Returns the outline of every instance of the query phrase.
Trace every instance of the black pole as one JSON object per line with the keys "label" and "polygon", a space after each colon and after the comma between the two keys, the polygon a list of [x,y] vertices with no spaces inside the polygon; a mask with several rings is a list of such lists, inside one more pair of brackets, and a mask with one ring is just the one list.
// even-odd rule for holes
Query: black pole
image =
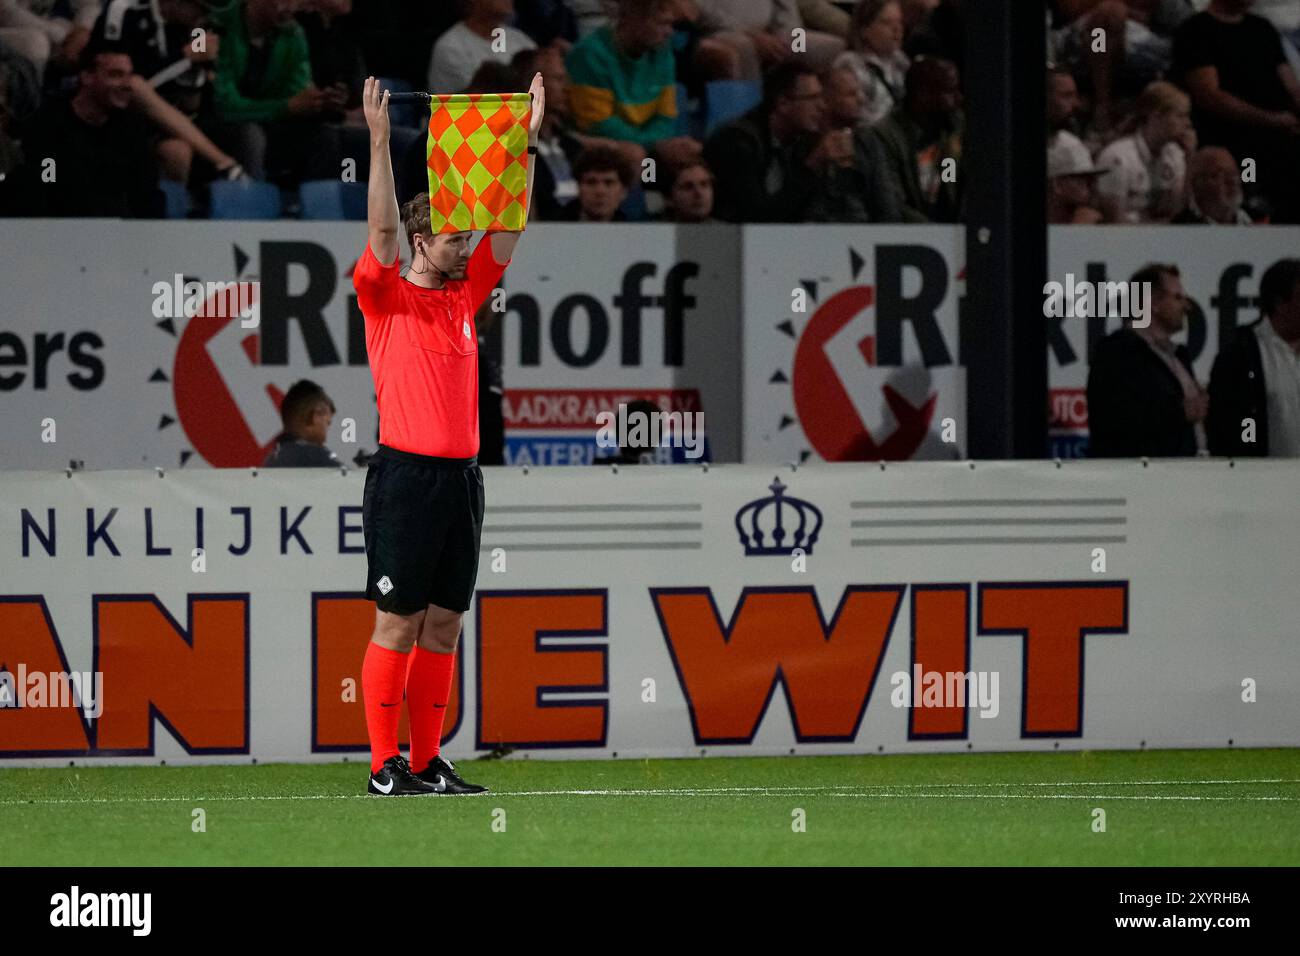
{"label": "black pole", "polygon": [[1047,267],[1045,189],[1045,23],[1041,5],[1003,0],[969,0],[965,4],[966,73],[964,84],[967,123],[964,145],[967,283],[962,323],[962,346],[967,378],[967,447],[970,458],[1039,458],[1047,456],[1047,333],[1042,291]]}

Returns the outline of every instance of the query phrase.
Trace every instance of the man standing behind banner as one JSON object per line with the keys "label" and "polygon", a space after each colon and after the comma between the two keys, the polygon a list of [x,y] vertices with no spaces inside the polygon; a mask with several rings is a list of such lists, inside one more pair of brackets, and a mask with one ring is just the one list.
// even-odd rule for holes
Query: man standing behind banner
{"label": "man standing behind banner", "polygon": [[[368,191],[368,245],[354,269],[354,284],[365,320],[367,347],[380,415],[380,448],[368,468],[363,500],[363,524],[368,563],[367,596],[377,604],[375,628],[362,665],[362,688],[372,759],[368,793],[379,795],[455,794],[483,792],[486,788],[466,783],[440,753],[443,720],[453,680],[455,651],[476,580],[484,504],[483,477],[476,458],[479,448],[476,312],[507,267],[522,231],[490,231],[470,254],[471,232],[432,228],[429,194],[419,194],[402,208],[401,222],[413,257],[405,277],[399,272],[399,214],[389,153],[388,95],[371,76],[364,84],[363,105],[371,137],[371,167]],[[527,153],[534,154],[544,110],[543,80],[539,73],[532,79]],[[398,749],[399,710],[404,689],[410,723],[411,761],[404,760]],[[527,162],[525,205],[532,199],[533,163]]]}

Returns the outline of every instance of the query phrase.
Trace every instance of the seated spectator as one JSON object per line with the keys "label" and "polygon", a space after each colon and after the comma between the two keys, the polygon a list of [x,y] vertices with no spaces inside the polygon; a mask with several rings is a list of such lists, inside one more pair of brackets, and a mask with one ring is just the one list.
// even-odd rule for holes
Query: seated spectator
{"label": "seated spectator", "polygon": [[1243,207],[1243,195],[1240,169],[1230,153],[1221,147],[1205,147],[1193,155],[1188,170],[1189,193],[1186,208],[1172,220],[1175,224],[1252,224],[1252,219]]}
{"label": "seated spectator", "polygon": [[1051,224],[1097,224],[1103,220],[1101,212],[1095,208],[1095,184],[1098,177],[1105,172],[1104,168],[1094,164],[1086,146],[1072,134],[1063,130],[1055,135],[1048,148],[1047,165],[1048,180],[1047,209],[1047,221]]}
{"label": "seated spectator", "polygon": [[341,89],[322,90],[311,84],[311,63],[303,30],[293,18],[293,0],[245,0],[226,9],[218,23],[222,33],[214,89],[214,102],[219,126],[214,137],[230,151],[253,178],[298,181],[304,178],[333,178],[339,175],[337,131],[326,128],[322,121],[328,116],[341,118],[347,95]]}
{"label": "seated spectator", "polygon": [[631,174],[618,151],[599,147],[594,147],[583,152],[574,164],[573,171],[578,184],[578,199],[562,210],[557,221],[582,222],[623,222],[627,219],[620,207],[627,196],[631,182]]}
{"label": "seated spectator", "polygon": [[[962,137],[961,93],[956,68],[951,62],[936,58],[924,58],[914,62],[908,73],[904,103],[873,129],[882,146],[887,169],[895,194],[901,198],[903,219],[912,222],[957,222],[960,209],[961,176],[959,171]],[[946,169],[956,170],[955,175],[947,176]]]}
{"label": "seated spectator", "polygon": [[898,222],[902,220],[902,210],[888,174],[879,142],[868,126],[861,122],[863,92],[853,71],[842,67],[829,70],[822,79],[826,109],[823,133],[829,148],[834,149],[834,138],[846,135],[851,149],[841,158],[829,155],[825,170],[826,186],[809,210],[812,220],[824,222]]}
{"label": "seated spectator", "polygon": [[1087,386],[1090,457],[1190,457],[1207,448],[1204,424],[1208,403],[1207,392],[1197,383],[1186,346],[1173,344],[1172,337],[1185,327],[1188,303],[1177,266],[1154,264],[1139,270],[1130,281],[1150,288],[1149,324],[1139,329],[1131,321],[1098,342],[1090,363]]}
{"label": "seated spectator", "polygon": [[1300,259],[1284,259],[1269,267],[1261,278],[1259,292],[1260,321],[1240,329],[1222,346],[1212,368],[1209,391],[1210,410],[1208,424],[1210,448],[1214,455],[1300,457]]}
{"label": "seated spectator", "polygon": [[45,75],[47,64],[52,63],[67,69],[76,69],[81,53],[90,38],[90,29],[102,5],[102,0],[71,0],[72,19],[47,14],[53,4],[44,0],[0,0],[0,44],[31,62],[38,78]]}
{"label": "seated spectator", "polygon": [[362,89],[368,73],[357,32],[357,23],[352,13],[354,0],[301,0],[302,6],[297,19],[304,32],[310,57],[312,84],[321,90],[338,89],[343,92],[343,106],[349,124],[361,125],[365,123],[361,102]]}
{"label": "seated spectator", "polygon": [[[738,79],[757,80],[772,67],[798,57],[816,72],[826,69],[845,48],[843,37],[806,28],[795,3],[790,0],[710,0],[699,5],[701,15],[698,24],[708,39],[724,44],[733,50],[737,58]],[[796,54],[793,49],[794,37],[792,30],[805,29],[806,51]]]}
{"label": "seated spectator", "polygon": [[[131,80],[132,106],[163,130],[154,147],[162,178],[185,184],[189,179],[195,155],[208,162],[211,172],[233,180],[243,175],[243,168],[209,138],[198,125],[219,47],[219,37],[209,27],[205,5],[195,0],[160,0],[157,4],[132,0],[110,0],[92,27],[92,38],[121,43],[132,59],[135,72]],[[194,50],[192,30],[205,29],[203,51]]]}
{"label": "seated spectator", "polygon": [[1048,68],[1046,76],[1046,107],[1047,129],[1049,139],[1062,129],[1078,136],[1077,121],[1082,105],[1076,82],[1072,74],[1060,68]]}
{"label": "seated spectator", "polygon": [[705,162],[701,161],[688,165],[677,171],[668,186],[666,207],[659,221],[677,223],[711,223],[719,221],[713,217],[714,193],[714,175]]}
{"label": "seated spectator", "polygon": [[31,216],[70,217],[162,217],[163,205],[152,148],[152,133],[145,121],[129,108],[132,97],[132,61],[121,46],[102,41],[84,47],[77,91],[69,98],[47,99],[22,137],[25,162],[17,175],[20,185],[13,191],[21,213]]}
{"label": "seated spectator", "polygon": [[569,109],[578,132],[636,143],[660,162],[674,169],[700,157],[700,144],[689,137],[674,135],[677,114],[674,58],[669,40],[676,11],[676,0],[621,0],[614,23],[586,36],[570,50],[565,60],[569,75]]}
{"label": "seated spectator", "polygon": [[277,436],[274,448],[263,462],[261,467],[327,467],[340,465],[336,455],[325,446],[335,411],[334,403],[318,384],[304,379],[295,383],[284,396],[280,409],[283,431]]}
{"label": "seated spectator", "polygon": [[1272,207],[1273,222],[1300,222],[1300,134],[1300,82],[1287,62],[1278,33],[1267,20],[1247,13],[1252,0],[1211,0],[1207,8],[1184,22],[1175,39],[1173,75],[1191,92],[1196,127],[1202,144],[1224,146],[1239,160],[1252,159],[1257,163],[1258,187]]}
{"label": "seated spectator", "polygon": [[849,69],[863,92],[863,109],[859,122],[872,126],[880,121],[902,102],[909,60],[902,50],[904,33],[902,8],[898,0],[860,0],[854,9],[848,36],[848,49],[836,59],[835,66]]}
{"label": "seated spectator", "polygon": [[1183,210],[1185,191],[1186,156],[1196,149],[1196,137],[1190,123],[1190,100],[1185,93],[1167,82],[1157,81],[1144,90],[1127,125],[1131,132],[1106,146],[1097,157],[1097,163],[1108,170],[1097,183],[1100,208],[1107,222],[1139,223],[1166,222]]}
{"label": "seated spectator", "polygon": [[[447,30],[435,43],[429,65],[428,76],[428,92],[442,94],[464,92],[478,66],[487,59],[507,65],[519,51],[535,48],[536,44],[527,34],[507,25],[514,16],[514,0],[463,0],[464,18]],[[494,30],[502,30],[500,42],[494,42]]]}
{"label": "seated spectator", "polygon": [[[1173,32],[1192,11],[1186,0],[1050,0],[1053,28],[1050,39],[1051,62],[1088,79],[1094,103],[1094,125],[1101,130],[1110,130],[1116,118],[1116,103],[1125,93],[1139,91],[1164,74],[1170,64]],[[1103,30],[1104,46],[1095,50],[1094,32]]]}
{"label": "seated spectator", "polygon": [[831,134],[821,134],[825,105],[820,81],[811,68],[796,60],[778,66],[764,77],[762,104],[716,131],[705,146],[705,159],[716,174],[716,216],[728,222],[804,222],[820,185],[817,174],[828,161],[843,160],[852,148],[842,130]]}

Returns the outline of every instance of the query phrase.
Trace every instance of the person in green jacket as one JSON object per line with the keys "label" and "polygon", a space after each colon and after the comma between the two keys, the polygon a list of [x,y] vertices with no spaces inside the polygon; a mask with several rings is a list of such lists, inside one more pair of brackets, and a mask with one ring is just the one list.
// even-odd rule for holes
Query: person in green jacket
{"label": "person in green jacket", "polygon": [[675,65],[670,40],[677,9],[675,0],[621,0],[614,21],[586,36],[570,50],[565,60],[569,75],[569,108],[577,130],[581,133],[640,144],[647,152],[675,169],[700,158],[702,145],[692,138],[676,135],[677,114]]}
{"label": "person in green jacket", "polygon": [[330,152],[321,142],[329,133],[320,121],[331,116],[342,117],[347,91],[336,88],[322,90],[312,85],[310,56],[304,31],[294,18],[295,0],[236,0],[215,17],[221,35],[214,87],[214,106],[223,128],[218,138],[228,140],[230,150],[254,178],[265,180],[268,168],[284,165],[297,170],[310,157]]}

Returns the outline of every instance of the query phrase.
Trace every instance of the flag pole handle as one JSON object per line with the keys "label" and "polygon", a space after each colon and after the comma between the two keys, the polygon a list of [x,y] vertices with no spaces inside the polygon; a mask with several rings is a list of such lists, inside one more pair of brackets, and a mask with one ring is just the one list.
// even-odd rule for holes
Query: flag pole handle
{"label": "flag pole handle", "polygon": [[421,103],[427,105],[431,103],[432,97],[430,93],[424,92],[389,92],[389,103]]}

